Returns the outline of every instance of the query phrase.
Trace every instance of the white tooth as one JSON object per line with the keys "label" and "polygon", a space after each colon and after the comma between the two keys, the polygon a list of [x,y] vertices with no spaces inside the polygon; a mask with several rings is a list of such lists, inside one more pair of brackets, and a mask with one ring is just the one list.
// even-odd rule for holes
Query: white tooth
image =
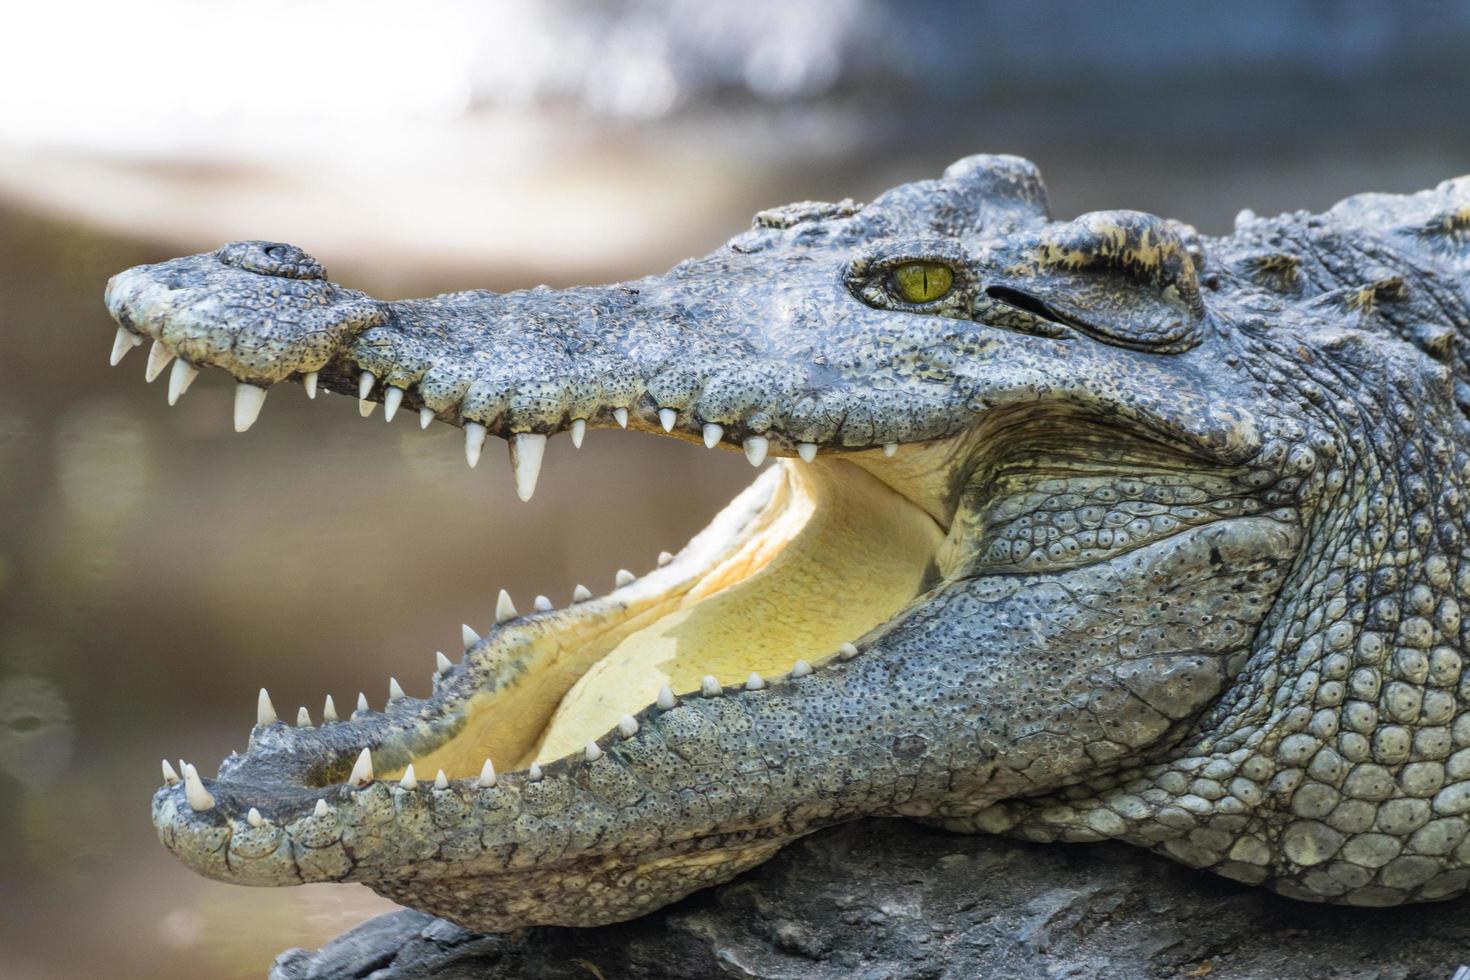
{"label": "white tooth", "polygon": [[543,595],[537,595],[533,601],[533,610],[540,612],[544,612],[551,611],[554,607],[550,599]]}
{"label": "white tooth", "polygon": [[247,821],[250,826],[257,829],[263,825],[264,820],[257,808],[251,807],[248,812],[247,817]]}
{"label": "white tooth", "polygon": [[417,781],[415,776],[414,767],[411,762],[406,768],[404,773],[399,782],[400,787],[406,790],[412,790],[417,789]]}
{"label": "white tooth", "polygon": [[467,650],[478,644],[481,640],[480,635],[476,633],[473,629],[466,624],[462,624],[462,637],[465,649]]}
{"label": "white tooth", "polygon": [[192,809],[197,812],[204,812],[213,809],[216,801],[203,785],[195,767],[191,764],[183,764],[183,774],[187,801]]}
{"label": "white tooth", "polygon": [[677,411],[671,408],[661,408],[658,412],[660,423],[665,432],[671,432],[677,423],[678,415]]}
{"label": "white tooth", "polygon": [[477,785],[481,788],[489,788],[495,786],[497,781],[497,776],[492,762],[487,756],[477,781]]}
{"label": "white tooth", "polygon": [[637,734],[640,727],[638,721],[630,715],[625,714],[619,719],[618,726],[621,735],[626,738],[630,738]]}
{"label": "white tooth", "polygon": [[615,575],[615,588],[621,588],[631,584],[636,580],[636,576],[628,570],[624,569],[619,569]]}
{"label": "white tooth", "polygon": [[441,675],[446,673],[452,668],[452,663],[449,659],[441,650],[435,653],[436,665],[436,672]]}
{"label": "white tooth", "polygon": [[487,433],[486,427],[481,423],[469,421],[464,424],[465,450],[466,461],[471,468],[475,467],[479,461]]}
{"label": "white tooth", "polygon": [[674,556],[671,552],[663,551],[659,553],[657,560],[657,567],[664,567],[673,561]]}
{"label": "white tooth", "polygon": [[585,437],[587,422],[585,419],[575,419],[571,422],[570,429],[570,440],[575,448],[580,449],[583,443]]}
{"label": "white tooth", "polygon": [[723,691],[722,686],[714,676],[710,675],[705,675],[701,681],[701,692],[706,697],[716,697],[721,695]]}
{"label": "white tooth", "polygon": [[812,669],[809,663],[803,659],[799,659],[794,663],[791,673],[791,677],[804,677],[812,674]]}
{"label": "white tooth", "polygon": [[803,442],[798,445],[797,449],[798,455],[804,462],[809,463],[813,462],[817,456],[818,448],[815,443]]}
{"label": "white tooth", "polygon": [[298,708],[296,723],[298,727],[313,727],[311,719],[308,710],[304,705]]}
{"label": "white tooth", "polygon": [[665,683],[661,687],[658,693],[656,701],[657,706],[662,710],[672,710],[678,703],[669,685]]}
{"label": "white tooth", "polygon": [[359,411],[361,416],[365,418],[371,415],[375,407],[376,403],[369,401],[368,397],[371,393],[376,383],[376,377],[369,371],[362,371],[359,378]]}
{"label": "white tooth", "polygon": [[234,405],[234,428],[236,432],[245,432],[253,425],[259,415],[267,394],[267,390],[247,383],[241,382],[236,385]]}
{"label": "white tooth", "polygon": [[175,405],[179,399],[188,389],[198,375],[200,371],[182,359],[174,361],[170,374],[167,397],[167,403],[171,406]]}
{"label": "white tooth", "polygon": [[744,449],[747,460],[754,466],[758,467],[764,462],[769,448],[769,441],[766,437],[758,436],[750,436],[744,442]]}
{"label": "white tooth", "polygon": [[544,434],[530,433],[519,433],[514,436],[510,446],[510,453],[514,474],[517,495],[523,502],[531,500],[535,490],[544,455],[547,439]]}
{"label": "white tooth", "polygon": [[586,761],[590,763],[595,762],[603,757],[603,752],[595,741],[588,741],[584,750],[584,756]]}
{"label": "white tooth", "polygon": [[172,786],[179,782],[179,777],[173,766],[165,759],[161,761],[162,774],[165,784]]}
{"label": "white tooth", "polygon": [[317,371],[311,371],[303,375],[302,382],[306,393],[309,399],[316,399],[318,388],[319,375]]}
{"label": "white tooth", "polygon": [[115,367],[129,351],[143,343],[143,338],[130,332],[123,327],[119,327],[116,334],[110,357],[110,364]]}
{"label": "white tooth", "polygon": [[150,350],[145,369],[145,379],[147,383],[152,383],[173,359],[175,355],[164,346],[161,340],[155,340]]}
{"label": "white tooth", "polygon": [[322,714],[324,723],[331,722],[337,722],[339,719],[333,697],[329,694],[325,697],[323,710]]}
{"label": "white tooth", "polygon": [[328,816],[328,805],[325,799],[321,798],[316,803],[312,814],[319,819]]}
{"label": "white tooth", "polygon": [[886,457],[893,457],[896,453],[898,449],[898,443],[894,442],[890,442],[883,445],[882,450]]}
{"label": "white tooth", "polygon": [[384,394],[385,422],[391,422],[401,405],[404,395],[404,390],[398,387],[388,386],[385,390]]}
{"label": "white tooth", "polygon": [[501,624],[517,616],[517,611],[509,594],[505,589],[501,589],[498,595],[495,612],[495,620],[497,624]]}
{"label": "white tooth", "polygon": [[359,692],[356,704],[356,712],[366,712],[370,711],[370,706],[368,701],[364,692]]}
{"label": "white tooth", "polygon": [[845,661],[855,658],[858,654],[858,650],[853,643],[848,642],[840,645],[838,649],[839,658]]}
{"label": "white tooth", "polygon": [[349,778],[349,783],[355,787],[362,788],[374,781],[373,768],[370,749],[364,748],[355,763]]}
{"label": "white tooth", "polygon": [[592,593],[583,585],[579,584],[575,586],[572,595],[572,602],[577,603],[586,601],[592,598]]}
{"label": "white tooth", "polygon": [[277,721],[277,715],[266,689],[262,688],[259,692],[257,703],[257,726],[264,727]]}
{"label": "white tooth", "polygon": [[439,769],[434,780],[434,788],[437,790],[443,790],[448,788],[448,782],[447,777],[443,769]]}
{"label": "white tooth", "polygon": [[626,429],[629,416],[627,408],[618,408],[613,410],[614,419],[620,427]]}
{"label": "white tooth", "polygon": [[745,690],[754,691],[764,689],[766,685],[764,681],[758,673],[752,671],[744,685]]}
{"label": "white tooth", "polygon": [[703,440],[706,447],[711,449],[720,443],[723,437],[723,426],[712,423],[706,423],[703,427]]}
{"label": "white tooth", "polygon": [[388,702],[391,703],[404,698],[405,693],[396,678],[390,676],[388,688]]}
{"label": "white tooth", "polygon": [[435,417],[433,410],[426,406],[422,406],[419,411],[419,423],[421,429],[427,429]]}
{"label": "white tooth", "polygon": [[533,782],[539,782],[543,777],[543,773],[539,763],[533,762],[528,769],[528,781]]}

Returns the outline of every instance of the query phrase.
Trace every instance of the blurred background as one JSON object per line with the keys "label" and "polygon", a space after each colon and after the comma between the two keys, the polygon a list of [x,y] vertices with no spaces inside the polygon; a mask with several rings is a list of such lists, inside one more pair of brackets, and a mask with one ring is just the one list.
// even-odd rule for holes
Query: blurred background
{"label": "blurred background", "polygon": [[253,237],[292,241],[324,261],[334,279],[387,298],[482,286],[505,288],[619,279],[661,270],[741,232],[757,209],[800,199],[870,198],[893,183],[935,176],[954,158],[977,151],[1021,153],[1041,165],[1059,217],[1111,206],[1153,211],[1224,234],[1237,210],[1321,209],[1358,190],[1413,191],[1470,170],[1470,5],[1379,0],[1244,0],[1229,4],[804,0],[428,3],[310,0],[91,2],[52,0],[6,8],[0,89],[0,976],[260,977],[281,948],[316,944],[390,906],[357,885],[257,891],[207,882],[182,869],[155,843],[147,812],[162,757],[191,759],[208,771],[247,737],[258,687],[268,686],[282,715],[365,692],[381,705],[390,673],[424,694],[436,648],[457,654],[460,622],[486,627],[497,588],[565,603],[575,582],[606,591],[617,567],[643,571],[694,533],[752,475],[742,458],[624,432],[593,431],[579,454],[555,439],[534,502],[517,502],[502,452],[467,470],[457,430],[359,418],[353,400],[281,390],[246,436],[230,431],[231,383],[207,371],[176,409],[142,379],[146,350],[107,368],[113,328],[100,303],[106,277],[125,267]]}

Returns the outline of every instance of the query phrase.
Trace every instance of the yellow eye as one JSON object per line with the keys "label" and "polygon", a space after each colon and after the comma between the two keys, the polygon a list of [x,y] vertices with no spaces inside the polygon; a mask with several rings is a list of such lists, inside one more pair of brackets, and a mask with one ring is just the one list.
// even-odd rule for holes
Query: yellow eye
{"label": "yellow eye", "polygon": [[925,303],[940,299],[950,291],[953,283],[953,273],[949,267],[941,263],[923,261],[903,264],[892,271],[893,280],[902,299],[910,303]]}

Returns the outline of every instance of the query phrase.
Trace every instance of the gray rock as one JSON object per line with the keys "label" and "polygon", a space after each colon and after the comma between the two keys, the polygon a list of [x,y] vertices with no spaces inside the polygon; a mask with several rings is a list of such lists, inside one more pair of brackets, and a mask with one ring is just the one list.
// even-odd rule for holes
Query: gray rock
{"label": "gray rock", "polygon": [[638,920],[591,929],[536,928],[509,935],[477,935],[426,914],[407,910],[380,916],[337,938],[317,953],[291,949],[276,960],[271,980],[351,977],[390,980],[486,977],[607,978],[771,977],[776,978],[1120,978],[1163,977],[1447,980],[1470,956],[1470,900],[1385,909],[1358,909],[1301,903],[1190,869],[1124,845],[1034,845],[998,837],[953,835],[902,821],[867,820],[799,841],[747,875]]}

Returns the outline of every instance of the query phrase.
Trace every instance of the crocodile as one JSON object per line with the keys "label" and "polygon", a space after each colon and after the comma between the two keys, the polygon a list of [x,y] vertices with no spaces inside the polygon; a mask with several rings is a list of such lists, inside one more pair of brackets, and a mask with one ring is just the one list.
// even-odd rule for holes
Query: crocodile
{"label": "crocodile", "polygon": [[117,274],[104,300],[117,325],[113,363],[148,338],[147,378],[169,371],[170,404],[210,365],[235,379],[234,427],[249,429],[273,385],[290,380],[359,398],[360,409],[461,427],[471,467],[491,435],[507,441],[518,496],[530,498],[550,437],[623,427],[746,454],[758,477],[682,549],[600,596],[579,585],[564,607],[540,596],[525,615],[503,591],[486,634],[465,627],[463,658],[437,657],[429,696],[411,697],[391,679],[386,703],[281,720],[264,690],[246,750],[224,760],[215,779],[165,761],[151,816],[165,848],[204,876],[255,886],[345,880],[478,931],[627,920],[741,873],[804,835],[863,816],[909,818],[954,831],[1068,842],[1118,839],[1295,899],[1369,907],[1447,899],[1470,887],[1470,689],[1462,606],[1470,592],[1465,515],[1470,489],[1470,176],[1413,195],[1359,194],[1320,214],[1238,215],[1232,234],[1211,238],[1180,222],[1124,209],[1053,220],[1038,169],[1016,156],[976,155],[872,199],[775,207],[710,255],[625,284],[382,301],[328,280],[320,262],[292,245],[251,240]]}

